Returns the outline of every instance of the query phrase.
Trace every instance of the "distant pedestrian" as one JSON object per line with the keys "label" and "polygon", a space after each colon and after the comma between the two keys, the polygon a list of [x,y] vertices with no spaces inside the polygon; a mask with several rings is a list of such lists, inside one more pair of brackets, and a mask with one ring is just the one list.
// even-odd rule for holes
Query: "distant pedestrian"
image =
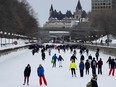
{"label": "distant pedestrian", "polygon": [[91,62],[92,73],[93,75],[96,74],[97,63],[94,57],[93,60]]}
{"label": "distant pedestrian", "polygon": [[49,49],[48,52],[49,50],[49,55],[51,55],[51,48],[49,48]]}
{"label": "distant pedestrian", "polygon": [[73,53],[76,57],[76,53],[77,53],[75,49],[74,49]]}
{"label": "distant pedestrian", "polygon": [[36,54],[35,53],[35,49],[33,47],[32,51],[32,55]]}
{"label": "distant pedestrian", "polygon": [[108,63],[110,69],[111,65],[111,59],[112,61],[111,57],[109,57],[106,63]]}
{"label": "distant pedestrian", "polygon": [[96,55],[96,60],[98,61],[99,56],[99,52],[96,52],[95,57]]}
{"label": "distant pedestrian", "polygon": [[85,64],[86,74],[90,74],[89,73],[90,64],[88,60],[86,60]]}
{"label": "distant pedestrian", "polygon": [[53,63],[52,61],[53,65],[52,67],[56,67],[56,63],[57,57],[55,53],[52,58]]}
{"label": "distant pedestrian", "polygon": [[102,74],[102,70],[103,62],[101,58],[100,59],[97,64],[98,66],[98,74]]}
{"label": "distant pedestrian", "polygon": [[80,73],[80,77],[83,77],[84,73],[84,64],[82,60],[79,64]]}
{"label": "distant pedestrian", "polygon": [[113,58],[111,61],[111,65],[109,73],[109,76],[112,72],[112,76],[114,76],[115,70],[115,63]]}
{"label": "distant pedestrian", "polygon": [[86,48],[86,53],[88,57],[89,51],[90,50]]}
{"label": "distant pedestrian", "polygon": [[60,47],[58,47],[58,53],[60,53]]}
{"label": "distant pedestrian", "polygon": [[42,79],[44,83],[47,87],[47,83],[44,73],[44,69],[42,65],[40,64],[38,68],[37,69],[37,73],[39,77],[39,82],[41,87],[42,83]]}
{"label": "distant pedestrian", "polygon": [[41,56],[42,54],[42,60],[45,60],[45,52],[42,52]]}
{"label": "distant pedestrian", "polygon": [[60,54],[58,58],[59,63],[59,67],[62,67],[62,61],[64,61],[64,60]]}
{"label": "distant pedestrian", "polygon": [[24,73],[24,84],[22,85],[25,85],[27,79],[27,85],[29,85],[29,79],[31,71],[31,68],[29,63],[25,68]]}
{"label": "distant pedestrian", "polygon": [[70,59],[70,61],[74,61],[74,63],[76,59],[77,60],[76,56],[73,54]]}
{"label": "distant pedestrian", "polygon": [[92,58],[91,53],[88,57],[88,59],[92,60]]}
{"label": "distant pedestrian", "polygon": [[83,54],[82,53],[80,60],[80,61],[84,61],[85,58]]}
{"label": "distant pedestrian", "polygon": [[69,67],[69,71],[71,69],[72,78],[74,74],[76,78],[76,73],[77,67],[76,62],[75,64],[74,60],[72,60]]}

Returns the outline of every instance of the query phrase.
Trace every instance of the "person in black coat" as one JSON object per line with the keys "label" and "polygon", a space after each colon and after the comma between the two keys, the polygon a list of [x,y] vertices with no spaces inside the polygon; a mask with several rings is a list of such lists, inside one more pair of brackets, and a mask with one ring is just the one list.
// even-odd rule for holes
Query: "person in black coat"
{"label": "person in black coat", "polygon": [[89,73],[90,64],[88,60],[86,60],[85,64],[86,74],[90,74]]}
{"label": "person in black coat", "polygon": [[64,61],[64,60],[60,54],[58,58],[59,63],[59,67],[62,67],[62,61]]}
{"label": "person in black coat", "polygon": [[31,68],[29,63],[25,68],[24,73],[24,84],[22,85],[25,85],[27,79],[27,85],[29,85],[29,79],[31,71]]}
{"label": "person in black coat", "polygon": [[80,61],[84,61],[85,58],[84,55],[81,55]]}
{"label": "person in black coat", "polygon": [[99,53],[100,52],[96,52],[95,57],[96,55],[96,59],[98,62]]}
{"label": "person in black coat", "polygon": [[42,60],[45,60],[45,52],[42,52]]}
{"label": "person in black coat", "polygon": [[109,65],[109,69],[111,66],[111,59],[112,61],[111,57],[109,57],[106,63],[110,64]]}
{"label": "person in black coat", "polygon": [[111,65],[109,73],[109,76],[112,72],[112,76],[114,76],[115,70],[115,63],[113,58],[111,61]]}
{"label": "person in black coat", "polygon": [[77,59],[75,55],[73,54],[70,59],[70,61],[74,61],[75,63],[75,59]]}
{"label": "person in black coat", "polygon": [[97,76],[98,75],[94,74],[91,80],[92,86],[93,87],[98,87],[97,78]]}
{"label": "person in black coat", "polygon": [[93,60],[91,62],[92,74],[96,74],[97,63],[94,57]]}

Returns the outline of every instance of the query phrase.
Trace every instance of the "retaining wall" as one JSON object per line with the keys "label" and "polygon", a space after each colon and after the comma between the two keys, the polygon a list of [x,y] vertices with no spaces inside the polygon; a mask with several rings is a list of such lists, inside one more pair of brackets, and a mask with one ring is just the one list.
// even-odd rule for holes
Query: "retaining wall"
{"label": "retaining wall", "polygon": [[103,51],[103,53],[111,55],[116,56],[116,48],[114,47],[103,46],[97,45],[84,45],[89,49],[95,51],[96,51],[97,48],[99,48],[102,53]]}

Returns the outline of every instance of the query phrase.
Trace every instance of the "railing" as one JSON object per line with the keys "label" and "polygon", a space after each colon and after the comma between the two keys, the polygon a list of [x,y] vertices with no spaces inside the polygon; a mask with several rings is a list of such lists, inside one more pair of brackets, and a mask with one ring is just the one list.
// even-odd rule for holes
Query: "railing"
{"label": "railing", "polygon": [[[12,33],[1,31],[0,32],[0,43],[1,47],[8,44],[14,44],[14,41],[17,39],[28,39],[29,41],[37,38],[33,37],[31,37],[18,34]],[[8,42],[7,40],[8,38]]]}

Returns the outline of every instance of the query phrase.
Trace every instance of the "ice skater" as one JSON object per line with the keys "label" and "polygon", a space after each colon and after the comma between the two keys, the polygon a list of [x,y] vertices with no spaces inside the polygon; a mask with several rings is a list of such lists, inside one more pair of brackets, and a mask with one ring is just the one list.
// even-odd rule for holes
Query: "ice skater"
{"label": "ice skater", "polygon": [[29,85],[29,79],[31,71],[31,68],[29,63],[25,68],[24,73],[24,81],[23,85],[25,85],[27,79],[27,85]]}
{"label": "ice skater", "polygon": [[42,83],[42,79],[44,83],[47,87],[47,83],[44,73],[44,69],[42,65],[40,64],[38,68],[37,69],[37,73],[39,77],[39,82],[41,87]]}

